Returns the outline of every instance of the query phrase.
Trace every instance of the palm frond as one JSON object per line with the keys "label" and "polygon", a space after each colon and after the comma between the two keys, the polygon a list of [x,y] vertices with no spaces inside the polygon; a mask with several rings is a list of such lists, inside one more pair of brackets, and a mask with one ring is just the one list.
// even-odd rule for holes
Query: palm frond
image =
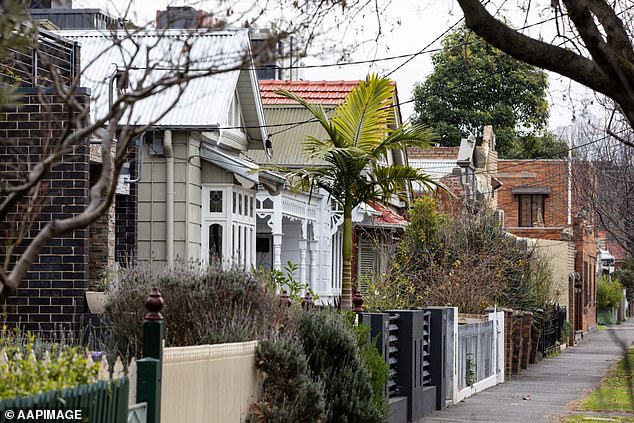
{"label": "palm frond", "polygon": [[388,151],[396,149],[401,149],[410,147],[431,148],[433,141],[437,139],[437,135],[427,126],[422,124],[414,124],[400,127],[386,136],[384,140],[373,149],[373,156],[376,158],[386,155]]}
{"label": "palm frond", "polygon": [[386,78],[381,78],[376,75],[370,75],[350,92],[343,103],[338,106],[332,119],[333,124],[345,142],[350,146],[368,150],[381,143],[394,116],[393,110],[386,106],[394,95],[390,80]]}
{"label": "palm frond", "polygon": [[438,182],[434,180],[428,175],[419,170],[406,165],[374,166],[370,175],[371,183],[378,187],[383,198],[388,198],[394,195],[398,195],[404,188],[405,184],[412,182],[417,182],[429,188],[439,186]]}
{"label": "palm frond", "polygon": [[303,106],[316,118],[327,133],[331,141],[337,146],[340,142],[340,136],[333,123],[328,117],[324,108],[318,104],[313,104],[301,97],[287,90],[276,90],[276,94],[289,98],[297,102]]}

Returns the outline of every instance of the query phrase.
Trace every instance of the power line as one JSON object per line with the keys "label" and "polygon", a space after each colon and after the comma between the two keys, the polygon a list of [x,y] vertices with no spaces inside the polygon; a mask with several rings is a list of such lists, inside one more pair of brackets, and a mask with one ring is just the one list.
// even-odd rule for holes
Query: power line
{"label": "power line", "polygon": [[[292,127],[270,134],[270,136],[276,135],[287,130],[289,130],[301,125],[319,121],[315,118],[311,118],[311,119],[280,124],[255,125],[249,126],[234,126],[220,127],[216,129],[255,129],[273,127],[288,126]],[[466,81],[462,84],[451,87],[444,90],[439,90],[424,96],[421,98],[426,98],[443,93],[453,91],[462,88],[466,86],[492,77],[511,70],[518,65],[511,65],[470,81]],[[418,99],[411,99],[402,102],[394,103],[383,107],[386,108],[395,108],[415,101]]]}
{"label": "power line", "polygon": [[[384,76],[389,76],[419,55],[442,51],[443,47],[429,49],[432,45],[462,22],[465,18],[461,18],[422,49],[412,53],[406,53],[399,55],[388,56],[379,58],[353,61],[310,65],[276,66],[275,69],[288,70],[322,68],[348,66],[363,64],[371,64],[379,62],[408,58],[408,60]],[[149,69],[159,71],[175,71],[184,70],[184,67],[172,66],[131,66],[126,69],[133,70],[144,70]],[[552,17],[518,28],[518,31],[526,29],[549,22],[557,18]],[[271,67],[236,67],[229,70],[242,70],[246,71],[253,70],[271,70]],[[209,68],[188,68],[187,70],[193,72],[209,72]],[[471,41],[459,44],[459,46],[467,46],[475,43],[478,41]]]}
{"label": "power line", "polygon": [[[460,23],[464,20],[464,16],[456,22],[438,36],[432,41],[429,43],[422,49],[419,52],[412,55],[407,60],[384,76],[388,77],[397,71],[410,62],[416,57],[421,54],[428,52],[426,50],[452,30]],[[441,48],[436,50],[443,50]]]}

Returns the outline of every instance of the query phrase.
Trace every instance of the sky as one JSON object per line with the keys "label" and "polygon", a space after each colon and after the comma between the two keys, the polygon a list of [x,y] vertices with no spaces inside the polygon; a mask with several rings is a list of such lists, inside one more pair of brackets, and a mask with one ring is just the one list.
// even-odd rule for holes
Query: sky
{"label": "sky", "polygon": [[[462,20],[462,11],[455,0],[379,0],[377,4],[388,4],[378,14],[369,8],[364,15],[357,15],[346,30],[340,22],[338,28],[328,28],[328,35],[337,46],[358,44],[350,54],[349,61],[372,60],[415,53],[440,47],[439,37],[450,27]],[[422,53],[412,58],[408,57],[356,65],[304,69],[300,77],[307,80],[351,80],[362,79],[370,72],[388,75],[396,82],[404,120],[413,113],[414,106],[410,99],[415,83],[423,81],[433,70],[430,53]],[[570,89],[568,80],[557,75],[551,75],[549,99],[551,103],[550,125],[552,129],[571,124],[574,116],[581,114],[586,104],[592,101],[592,94],[574,84]],[[211,11],[230,6],[237,12],[253,0],[238,0],[231,2],[224,0],[199,0],[194,3],[190,0],[133,0],[130,12],[134,23],[142,23],[154,19],[157,10],[164,10],[167,6],[188,4],[198,9]],[[127,0],[73,0],[73,7],[92,7],[104,9],[116,16],[123,14],[127,5]],[[316,46],[300,64],[315,65],[337,63],[341,49],[335,48],[322,54]],[[524,21],[529,24],[543,19],[539,7],[533,7],[534,15],[529,17],[519,16],[520,22]],[[501,11],[508,17],[518,13],[514,9]],[[551,34],[539,32],[531,35],[547,39]],[[381,35],[377,38],[379,25],[377,15],[381,17]],[[269,14],[285,14],[272,7]],[[262,4],[270,4],[270,0],[255,0]],[[332,15],[330,24],[334,25],[337,17]],[[267,16],[259,22],[266,23]]]}

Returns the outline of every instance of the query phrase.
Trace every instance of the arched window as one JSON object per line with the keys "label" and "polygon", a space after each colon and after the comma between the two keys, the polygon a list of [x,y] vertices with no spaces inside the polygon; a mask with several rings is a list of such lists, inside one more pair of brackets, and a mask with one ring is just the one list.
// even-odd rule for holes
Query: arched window
{"label": "arched window", "polygon": [[213,224],[209,226],[209,253],[210,259],[222,261],[222,253],[223,249],[222,242],[222,233],[223,227],[219,224]]}

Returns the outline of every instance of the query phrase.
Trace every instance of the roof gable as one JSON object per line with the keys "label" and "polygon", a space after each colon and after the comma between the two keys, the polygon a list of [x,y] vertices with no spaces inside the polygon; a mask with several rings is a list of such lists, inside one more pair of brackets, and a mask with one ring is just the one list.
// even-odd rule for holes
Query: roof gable
{"label": "roof gable", "polygon": [[[131,66],[129,73],[130,82],[133,86],[143,80],[153,81],[186,64],[184,58],[189,54],[192,73],[197,69],[218,68],[218,73],[192,80],[182,91],[176,86],[137,102],[126,122],[133,125],[143,125],[156,121],[153,126],[171,128],[210,129],[222,126],[237,90],[239,95],[245,124],[250,138],[259,141],[265,138],[264,117],[255,71],[252,67],[242,65],[245,60],[250,64],[251,52],[247,30],[198,31],[184,30],[149,30],[128,34],[124,32],[93,31],[59,31],[60,34],[81,43],[82,85],[92,89],[91,112],[93,120],[104,116],[108,107],[109,79],[117,64],[122,67]],[[121,47],[114,46],[117,39],[121,43]],[[147,68],[155,68],[146,76]]]}
{"label": "roof gable", "polygon": [[[327,137],[326,132],[308,111],[294,100],[275,94],[276,90],[283,89],[288,90],[304,98],[309,102],[322,105],[327,112],[334,110],[361,81],[357,80],[347,81],[306,81],[284,80],[261,80],[259,82],[263,104],[268,124],[276,126],[270,129],[273,145],[273,156],[270,162],[262,152],[248,152],[247,155],[253,160],[259,163],[271,163],[292,168],[307,165],[326,165],[325,161],[309,160],[304,157],[303,142],[309,136],[321,139]],[[397,126],[401,124],[400,115],[400,109],[396,106],[395,115]],[[393,104],[398,105],[398,99],[395,82],[394,90]]]}

